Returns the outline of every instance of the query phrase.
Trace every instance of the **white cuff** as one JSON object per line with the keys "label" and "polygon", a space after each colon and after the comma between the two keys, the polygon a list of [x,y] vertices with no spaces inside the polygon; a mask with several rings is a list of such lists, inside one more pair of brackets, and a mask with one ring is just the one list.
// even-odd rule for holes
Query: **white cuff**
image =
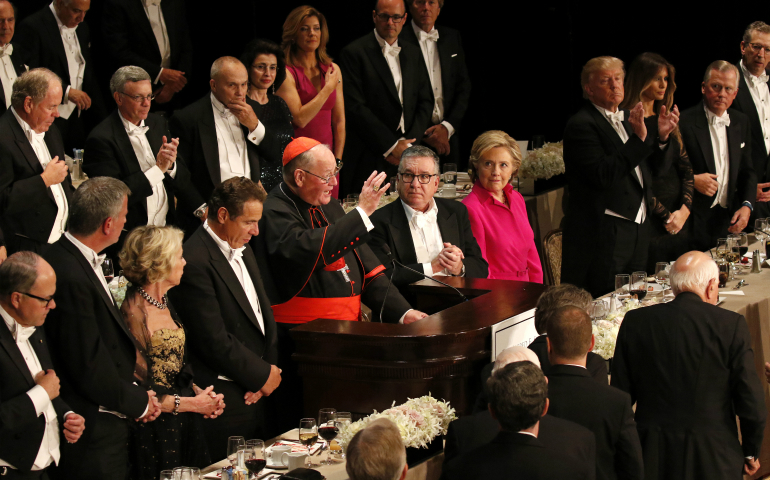
{"label": "white cuff", "polygon": [[450,123],[446,121],[442,121],[441,124],[442,125],[447,129],[448,133],[448,139],[452,139],[451,138],[455,131],[453,127]]}
{"label": "white cuff", "polygon": [[365,225],[367,229],[367,231],[371,231],[374,227],[369,218],[368,215],[364,212],[362,208],[357,206],[356,209],[360,214]]}
{"label": "white cuff", "polygon": [[423,271],[426,276],[431,277],[433,276],[432,264],[430,263],[424,263],[422,264],[423,268]]}
{"label": "white cuff", "polygon": [[156,84],[158,84],[160,82],[160,78],[162,73],[164,69],[163,70],[162,66],[159,72],[159,73],[155,79],[153,83]]}
{"label": "white cuff", "polygon": [[263,123],[258,121],[258,124],[254,131],[250,132],[247,139],[256,145],[259,145],[265,136],[265,128]]}
{"label": "white cuff", "polygon": [[149,169],[144,173],[150,184],[154,187],[163,181],[164,177],[163,173],[157,165],[155,165]]}
{"label": "white cuff", "polygon": [[177,162],[176,160],[172,165],[171,168],[168,169],[166,173],[170,175],[173,178],[175,178],[177,170],[176,168]]}
{"label": "white cuff", "polygon": [[67,416],[71,414],[73,414],[76,412],[72,411],[67,411],[63,416],[62,418],[66,421]]}
{"label": "white cuff", "polygon": [[49,396],[45,389],[41,385],[37,385],[26,392],[34,404],[37,416],[39,416],[45,412],[48,408],[51,403]]}
{"label": "white cuff", "polygon": [[414,309],[410,309],[406,311],[399,320],[398,324],[404,324],[404,319],[407,314]]}
{"label": "white cuff", "polygon": [[139,418],[140,419],[144,418],[147,414],[149,409],[149,402],[145,409],[143,413]]}
{"label": "white cuff", "polygon": [[390,155],[397,145],[399,140],[404,140],[406,138],[404,137],[400,137],[398,141],[396,143],[394,143],[392,147],[383,154],[383,157],[386,158]]}

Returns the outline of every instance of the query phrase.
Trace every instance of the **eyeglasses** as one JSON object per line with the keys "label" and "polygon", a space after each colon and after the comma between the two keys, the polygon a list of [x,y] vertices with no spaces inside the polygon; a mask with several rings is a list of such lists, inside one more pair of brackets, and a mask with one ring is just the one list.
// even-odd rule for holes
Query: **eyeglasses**
{"label": "eyeglasses", "polygon": [[129,95],[123,92],[117,92],[129,98],[135,102],[140,104],[142,103],[146,100],[150,102],[151,102],[157,97],[153,94],[146,96],[137,95],[135,96]]}
{"label": "eyeglasses", "polygon": [[405,15],[394,15],[380,14],[376,14],[377,17],[381,22],[386,23],[390,20],[392,20],[394,24],[399,24],[405,17]]}
{"label": "eyeglasses", "polygon": [[329,184],[334,177],[339,173],[343,166],[343,162],[339,161],[337,164],[335,169],[332,174],[326,177],[321,176],[304,169],[299,169],[308,174],[316,177],[320,179],[325,183]]}
{"label": "eyeglasses", "polygon": [[758,54],[764,51],[765,54],[770,54],[770,47],[754,43],[749,44],[752,49],[754,53]]}
{"label": "eyeglasses", "polygon": [[50,303],[53,299],[53,296],[48,298],[44,298],[25,292],[19,292],[17,293],[21,293],[21,294],[40,301],[45,303],[44,308],[47,308]]}
{"label": "eyeglasses", "polygon": [[438,176],[438,174],[421,174],[417,175],[410,173],[399,173],[399,175],[404,182],[410,185],[416,177],[418,179],[419,183],[424,184],[428,184],[433,176]]}

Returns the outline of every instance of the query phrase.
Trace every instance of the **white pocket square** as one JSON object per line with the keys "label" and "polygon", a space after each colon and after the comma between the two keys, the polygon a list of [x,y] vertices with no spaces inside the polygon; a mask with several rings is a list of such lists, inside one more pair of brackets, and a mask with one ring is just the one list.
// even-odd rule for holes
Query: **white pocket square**
{"label": "white pocket square", "polygon": [[745,142],[743,143],[741,143],[741,148],[740,146],[741,149],[745,147]]}
{"label": "white pocket square", "polygon": [[451,57],[455,57],[459,54],[454,54],[452,55],[451,56]]}

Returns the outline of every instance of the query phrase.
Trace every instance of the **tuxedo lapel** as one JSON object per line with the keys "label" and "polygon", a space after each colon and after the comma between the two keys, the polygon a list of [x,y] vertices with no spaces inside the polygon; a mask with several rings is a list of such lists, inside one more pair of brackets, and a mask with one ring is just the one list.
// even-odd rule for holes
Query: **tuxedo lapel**
{"label": "tuxedo lapel", "polygon": [[442,87],[442,92],[444,99],[452,98],[453,94],[454,83],[457,78],[452,69],[452,52],[448,43],[446,36],[442,34],[442,30],[438,27],[434,27],[439,31],[439,38],[437,42],[437,47],[441,69]]}
{"label": "tuxedo lapel", "polygon": [[[368,51],[368,55],[374,68],[377,72],[379,76],[385,84],[387,90],[392,98],[397,101],[400,106],[401,102],[398,94],[393,77],[387,62],[382,52],[382,49],[376,39],[373,32],[369,34],[367,47]],[[401,62],[402,68],[402,84],[404,84],[403,73],[403,62]]]}
{"label": "tuxedo lapel", "polygon": [[[742,149],[741,141],[744,136],[741,126],[738,122],[733,122],[730,126],[726,127],[726,134],[728,146],[729,164],[729,175],[728,192],[732,191],[737,183],[738,174],[740,170],[740,166]],[[746,148],[745,144],[742,148]]]}
{"label": "tuxedo lapel", "polygon": [[397,200],[391,204],[392,206],[391,221],[388,227],[391,234],[396,252],[396,258],[399,258],[401,262],[407,265],[417,263],[416,252],[410,228],[407,220],[405,211],[401,200]]}
{"label": "tuxedo lapel", "polygon": [[[606,137],[617,150],[623,147],[624,143],[607,118],[598,111],[599,110],[590,103],[585,107],[589,115],[594,121],[600,133]],[[624,120],[623,124],[628,133],[627,120]],[[624,117],[627,117],[627,113]]]}
{"label": "tuxedo lapel", "polygon": [[203,155],[213,184],[218,185],[221,181],[218,146],[213,108],[208,94],[200,104],[201,110],[199,120],[199,131]]}
{"label": "tuxedo lapel", "polygon": [[[272,327],[266,318],[266,312],[271,311],[269,299],[266,296],[264,287],[262,283],[261,276],[257,261],[252,249],[249,245],[244,251],[243,260],[247,270],[251,278],[255,288],[263,319],[264,333],[265,338],[269,338],[272,334]],[[259,325],[256,316],[248,316],[259,329]],[[247,314],[252,311],[251,307],[247,312]]]}
{"label": "tuxedo lapel", "polygon": [[0,327],[0,346],[5,349],[7,353],[13,362],[20,370],[30,386],[31,387],[35,385],[34,379],[32,377],[29,368],[24,359],[10,331],[3,321]]}
{"label": "tuxedo lapel", "polygon": [[122,160],[126,166],[129,174],[133,174],[142,170],[130,140],[127,132],[121,120],[117,110],[116,109],[110,117],[110,121],[112,128],[114,138],[118,148],[117,149]]}
{"label": "tuxedo lapel", "polygon": [[[259,155],[256,146],[250,141],[248,139],[249,132],[247,127],[241,125],[245,141],[247,151],[247,155],[250,166],[251,176],[255,182],[260,182],[259,174],[260,170],[259,161]],[[257,111],[259,107],[256,106],[256,102],[247,97],[246,102],[250,104],[255,111]]]}
{"label": "tuxedo lapel", "polygon": [[457,219],[455,213],[450,211],[448,208],[442,208],[438,205],[438,209],[437,222],[442,239],[442,243],[449,243],[460,248],[460,238]]}
{"label": "tuxedo lapel", "polygon": [[37,357],[43,371],[53,368],[53,363],[51,359],[47,344],[47,340],[42,327],[38,327],[34,333],[29,339],[31,345]]}
{"label": "tuxedo lapel", "polygon": [[750,125],[760,127],[757,129],[752,129],[752,135],[759,135],[763,137],[759,115],[750,92],[749,87],[742,72],[739,63],[737,66],[739,73],[739,87],[735,101],[740,106],[740,110],[749,117]]}
{"label": "tuxedo lapel", "polygon": [[[48,9],[43,17],[45,25],[43,29],[44,34],[48,36],[48,44],[54,49],[62,67],[62,71],[69,71],[68,63],[65,49],[57,21],[52,12]],[[62,80],[65,92],[66,90],[66,86],[70,85],[70,78],[63,78]],[[81,45],[81,51],[85,50],[87,46]]]}
{"label": "tuxedo lapel", "polygon": [[716,170],[715,161],[711,139],[705,111],[696,116],[695,120],[693,123],[693,131],[699,145],[709,173],[716,174]]}
{"label": "tuxedo lapel", "polygon": [[[136,0],[130,2],[135,10],[134,18],[138,20],[134,25],[140,30],[139,34],[148,39],[152,49],[155,54],[155,58],[162,60],[162,56],[154,33],[150,21],[144,8],[141,0]],[[166,2],[161,2],[161,11],[168,30],[168,25],[170,16],[167,10],[169,7]],[[169,37],[169,42],[171,41]]]}
{"label": "tuxedo lapel", "polygon": [[[146,137],[151,149],[154,158],[157,158],[158,153],[163,143],[163,135],[164,133],[161,128],[163,121],[155,121],[154,114],[150,114],[144,124],[150,129],[146,132]],[[169,138],[166,140],[170,142]]]}

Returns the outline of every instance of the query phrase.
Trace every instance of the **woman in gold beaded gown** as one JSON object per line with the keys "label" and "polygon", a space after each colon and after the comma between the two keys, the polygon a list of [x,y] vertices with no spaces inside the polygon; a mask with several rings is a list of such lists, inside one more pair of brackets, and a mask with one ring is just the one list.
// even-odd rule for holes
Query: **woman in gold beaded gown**
{"label": "woman in gold beaded gown", "polygon": [[121,307],[124,319],[135,340],[137,355],[135,376],[138,383],[155,392],[161,404],[162,413],[154,422],[138,423],[131,442],[131,479],[156,479],[161,470],[182,466],[202,467],[211,464],[201,424],[202,418],[212,418],[222,413],[224,406],[223,395],[214,393],[211,387],[203,389],[194,384],[192,368],[185,361],[185,331],[172,306],[168,303],[166,292],[180,282],[185,262],[182,256],[182,231],[172,227],[142,226],[130,232],[119,255],[121,267],[127,280],[131,283]]}

